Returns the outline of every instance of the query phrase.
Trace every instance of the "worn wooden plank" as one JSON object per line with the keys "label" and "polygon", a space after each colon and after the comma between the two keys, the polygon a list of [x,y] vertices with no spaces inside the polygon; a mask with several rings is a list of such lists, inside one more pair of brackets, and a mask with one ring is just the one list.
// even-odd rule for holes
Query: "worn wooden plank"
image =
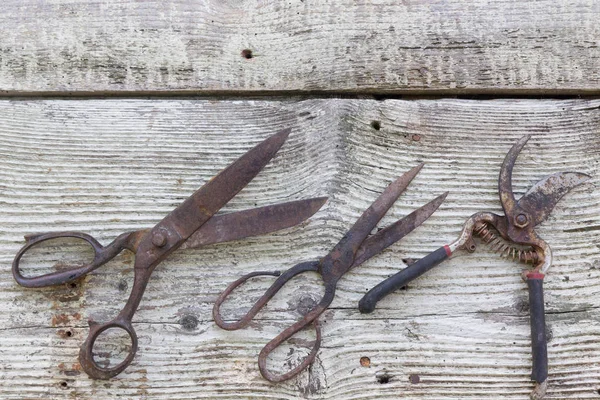
{"label": "worn wooden plank", "polygon": [[[550,365],[549,398],[597,398],[600,387],[599,254],[600,199],[597,179],[600,160],[600,101],[485,101],[365,101],[332,99],[296,101],[104,100],[68,101],[0,101],[0,336],[0,397],[5,398],[254,398],[409,398],[438,399],[491,398],[526,399],[531,389],[527,290],[519,275],[522,266],[496,256],[482,244],[475,254],[459,254],[437,269],[381,302],[376,314],[360,315],[355,306],[366,290],[414,259],[456,238],[466,217],[480,210],[501,211],[496,188],[500,163],[513,142],[526,132],[535,135],[518,159],[514,177],[515,189],[520,194],[541,177],[565,169],[592,174],[592,182],[572,192],[537,230],[554,249],[554,264],[546,281]],[[116,314],[127,298],[133,272],[131,254],[122,255],[74,287],[34,290],[21,288],[13,282],[9,266],[25,234],[42,230],[82,230],[106,243],[122,231],[151,226],[211,176],[270,133],[290,125],[294,132],[270,165],[224,209],[232,211],[281,201],[327,195],[331,200],[307,223],[275,234],[174,254],[156,270],[134,322],[141,344],[133,365],[117,378],[107,382],[92,381],[77,367],[78,348],[87,334],[87,319],[106,320]],[[383,221],[391,223],[445,190],[451,191],[446,202],[420,229],[342,279],[332,308],[323,316],[324,343],[313,369],[288,382],[274,385],[260,378],[255,359],[262,345],[293,321],[322,291],[315,276],[298,277],[244,331],[224,332],[211,321],[212,302],[231,280],[253,269],[279,269],[324,255],[390,180],[423,160],[427,164]],[[268,278],[245,285],[227,309],[239,316],[267,285]],[[287,367],[308,350],[312,333],[308,332],[290,350],[282,349],[271,362],[273,368]],[[56,249],[49,247],[29,260],[29,271],[38,259],[51,260]],[[59,260],[73,260],[79,249],[70,246]],[[361,366],[360,357],[370,357],[370,367]]]}
{"label": "worn wooden plank", "polygon": [[600,80],[600,4],[592,0],[568,1],[537,0],[492,2],[481,0],[466,2],[458,0],[432,1],[321,1],[295,0],[283,2],[259,0],[154,1],[110,0],[99,2],[54,0],[42,2],[31,0],[4,0],[0,17],[0,90],[5,94],[174,91],[205,93],[221,92],[308,91],[419,93],[566,93],[598,92]]}

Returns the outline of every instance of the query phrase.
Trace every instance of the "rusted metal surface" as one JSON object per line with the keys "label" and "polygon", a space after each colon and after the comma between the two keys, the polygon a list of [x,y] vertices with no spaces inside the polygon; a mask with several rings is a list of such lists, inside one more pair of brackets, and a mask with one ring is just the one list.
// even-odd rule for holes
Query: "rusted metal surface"
{"label": "rusted metal surface", "polygon": [[489,245],[490,248],[503,257],[529,264],[537,264],[539,259],[538,253],[534,250],[530,248],[523,248],[517,247],[499,237],[489,225],[483,222],[479,222],[475,224],[474,233],[481,238],[482,241]]}
{"label": "rusted metal surface", "polygon": [[561,198],[573,188],[585,182],[590,178],[588,175],[576,172],[560,172],[542,179],[530,188],[521,198],[517,203],[518,207],[526,213],[533,227],[544,221]]}
{"label": "rusted metal surface", "polygon": [[[533,270],[523,272],[523,279],[528,283],[530,298],[530,314],[533,360],[532,379],[537,383],[530,397],[538,399],[544,396],[547,383],[547,358],[544,315],[543,288],[544,275],[552,263],[552,254],[549,245],[536,234],[534,227],[546,219],[559,200],[572,189],[588,180],[588,175],[576,172],[560,172],[542,179],[517,201],[512,188],[512,173],[517,157],[531,136],[525,135],[514,144],[505,157],[500,171],[498,184],[499,196],[505,215],[500,215],[484,212],[474,214],[467,220],[458,239],[445,247],[447,251],[446,257],[440,249],[384,281],[368,292],[360,301],[361,312],[372,312],[378,301],[397,288],[427,271],[448,257],[459,248],[473,253],[476,247],[473,238],[474,234],[479,236],[497,252],[503,256],[534,265]],[[504,243],[493,230],[497,231]],[[431,256],[440,253],[436,258]]]}
{"label": "rusted metal surface", "polygon": [[[493,226],[503,238],[519,245],[530,246],[536,254],[535,261],[531,258],[535,265],[532,271],[522,273],[529,288],[531,338],[532,348],[532,372],[531,379],[536,382],[535,387],[531,395],[532,398],[543,398],[547,384],[548,366],[543,294],[543,281],[544,275],[552,263],[552,254],[549,245],[535,233],[534,227],[545,220],[560,199],[573,188],[588,180],[589,176],[581,173],[563,172],[552,175],[541,180],[532,187],[520,200],[516,202],[512,187],[512,171],[518,155],[531,136],[523,136],[511,149],[507,154],[503,163],[499,179],[499,190],[500,200],[505,213],[504,217],[494,215],[493,220],[482,222]],[[530,262],[530,252],[518,253],[521,261]],[[482,218],[476,214],[470,218],[480,224]],[[516,252],[514,248],[508,251]]]}
{"label": "rusted metal surface", "polygon": [[237,240],[247,237],[265,234],[297,225],[311,216],[319,210],[328,199],[325,197],[290,202],[215,216],[209,220],[186,240],[180,249],[195,248],[212,244]]}
{"label": "rusted metal surface", "polygon": [[365,240],[357,252],[353,267],[361,264],[402,238],[407,234],[419,226],[432,215],[435,210],[441,205],[447,196],[447,191],[433,200],[401,219],[379,231]]}
{"label": "rusted metal surface", "polygon": [[[586,174],[573,172],[560,172],[544,178],[537,183],[517,202],[512,189],[512,171],[517,158],[520,152],[530,138],[528,134],[517,141],[507,154],[504,160],[499,177],[499,196],[505,215],[501,216],[488,213],[479,213],[472,216],[473,227],[480,230],[483,224],[493,226],[504,239],[519,245],[530,246],[537,255],[534,271],[545,273],[551,264],[551,252],[549,247],[535,232],[534,227],[545,220],[560,199],[573,188],[587,181],[590,177]],[[473,235],[473,230],[466,229],[462,231],[469,236]],[[533,256],[521,260],[528,262]]]}
{"label": "rusted metal surface", "polygon": [[[147,284],[155,267],[171,253],[181,247],[191,248],[270,232],[297,224],[315,213],[325,202],[327,198],[318,198],[269,206],[214,217],[212,216],[255,177],[278,151],[289,135],[291,129],[286,129],[270,137],[249,151],[200,188],[153,228],[123,234],[105,247],[89,235],[78,232],[55,232],[28,236],[26,245],[18,252],[13,262],[13,276],[20,285],[28,287],[39,287],[63,284],[74,280],[103,265],[125,249],[135,252],[134,281],[130,295],[123,309],[113,320],[102,324],[91,321],[88,337],[81,347],[79,357],[82,369],[92,378],[108,379],[122,372],[132,361],[138,346],[137,336],[131,322],[141,300]],[[20,259],[31,248],[45,241],[63,237],[68,237],[83,240],[89,243],[95,252],[94,260],[89,264],[75,267],[36,277],[23,277],[19,267]],[[120,328],[127,332],[131,340],[131,348],[125,359],[115,367],[102,367],[95,363],[93,349],[95,341],[101,333],[112,328]]]}
{"label": "rusted metal surface", "polygon": [[[321,260],[298,264],[283,273],[258,271],[246,275],[235,281],[218,297],[213,309],[213,317],[218,326],[227,330],[235,330],[246,326],[277,292],[293,277],[304,272],[316,272],[321,275],[326,290],[319,303],[294,324],[283,331],[266,345],[261,351],[258,358],[259,369],[264,378],[273,382],[284,381],[293,377],[313,363],[321,344],[321,332],[317,318],[327,309],[333,300],[339,279],[352,268],[359,265],[406,235],[428,218],[444,200],[446,193],[404,218],[369,238],[370,233],[422,168],[423,163],[409,171],[390,184],[385,190],[358,219],[353,226],[333,249]],[[267,370],[267,358],[271,352],[298,332],[311,325],[316,329],[316,340],[309,354],[301,363],[285,373],[275,374]],[[249,279],[261,275],[279,276],[262,296],[241,319],[233,322],[226,322],[220,312],[221,305],[234,289]]]}
{"label": "rusted metal surface", "polygon": [[[516,201],[512,187],[512,171],[518,155],[529,139],[528,135],[518,140],[506,155],[500,172],[498,186],[500,199],[505,215],[502,216],[490,213],[478,213],[472,216],[466,224],[459,240],[451,245],[460,248],[474,249],[472,239],[473,234],[479,234],[485,241],[493,244],[493,249],[505,256],[510,256],[522,262],[534,264],[533,270],[522,272],[523,279],[527,282],[529,289],[531,339],[532,347],[532,372],[531,379],[536,382],[530,398],[539,399],[544,397],[547,384],[548,367],[543,294],[543,279],[552,262],[552,254],[550,246],[535,232],[534,227],[546,219],[560,199],[573,188],[587,181],[590,177],[586,174],[575,172],[560,172],[544,178],[530,188],[528,192]],[[494,228],[507,243],[502,243],[489,228]],[[512,244],[529,247],[529,249],[513,246]]]}

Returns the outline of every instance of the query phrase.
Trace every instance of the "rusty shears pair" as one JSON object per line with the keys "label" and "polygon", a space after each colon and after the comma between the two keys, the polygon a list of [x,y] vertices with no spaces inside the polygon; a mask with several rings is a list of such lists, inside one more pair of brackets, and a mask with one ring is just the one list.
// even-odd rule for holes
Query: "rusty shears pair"
{"label": "rusty shears pair", "polygon": [[[247,274],[231,284],[218,298],[213,309],[213,316],[217,325],[226,330],[235,330],[245,327],[277,292],[292,278],[304,272],[317,272],[321,277],[325,287],[325,292],[319,303],[303,316],[303,318],[286,329],[267,344],[260,352],[258,362],[260,371],[263,377],[272,382],[280,382],[291,378],[306,368],[314,361],[321,343],[321,332],[318,320],[319,316],[327,309],[334,299],[337,284],[341,277],[351,269],[361,264],[394,243],[419,226],[441,205],[448,193],[443,194],[401,219],[374,234],[369,236],[372,231],[424,165],[420,164],[392,182],[361,216],[333,249],[324,257],[319,260],[300,263],[284,272],[264,272],[260,271]],[[316,341],[308,356],[298,365],[289,371],[278,376],[267,370],[267,358],[272,351],[301,330],[312,325],[316,331]],[[279,276],[265,293],[238,322],[226,322],[220,315],[221,304],[234,289],[249,279],[261,275]]]}
{"label": "rusty shears pair", "polygon": [[[291,131],[287,129],[272,136],[249,151],[203,186],[152,228],[123,234],[105,247],[89,235],[78,232],[54,232],[28,236],[26,245],[17,253],[13,263],[13,275],[20,285],[28,287],[42,287],[68,283],[83,276],[104,264],[126,249],[135,253],[134,282],[129,299],[120,313],[112,321],[102,324],[91,322],[88,338],[82,345],[79,356],[82,367],[91,378],[108,379],[122,372],[132,361],[137,349],[137,337],[132,325],[132,318],[138,307],[152,272],[167,256],[179,248],[193,248],[271,232],[298,224],[315,213],[327,199],[319,198],[287,203],[216,216],[213,215],[250,182],[277,152]],[[446,197],[446,193],[369,238],[370,233],[422,167],[422,163],[394,181],[364,213],[331,252],[321,260],[301,263],[282,274],[259,272],[249,274],[230,285],[217,300],[213,312],[216,323],[224,329],[236,329],[245,326],[269,300],[290,279],[303,272],[316,272],[321,275],[326,289],[321,302],[298,322],[287,329],[265,346],[259,357],[259,366],[264,377],[272,381],[288,380],[312,363],[320,346],[320,329],[317,319],[332,302],[338,280],[353,267],[359,265],[400,239],[422,223],[436,210]],[[22,256],[33,247],[47,240],[65,237],[80,239],[89,243],[95,251],[94,262],[35,277],[24,277],[19,266]],[[241,321],[226,323],[219,313],[219,306],[233,289],[251,277],[264,274],[280,276]],[[316,328],[317,340],[309,356],[297,367],[283,375],[274,375],[266,370],[266,358],[271,351],[300,330],[311,325]],[[120,328],[127,332],[131,340],[131,351],[121,363],[113,367],[100,366],[94,358],[94,344],[101,333],[112,328]]]}
{"label": "rusty shears pair", "polygon": [[467,220],[458,239],[448,245],[443,246],[374,287],[359,301],[360,312],[367,313],[374,311],[377,302],[390,293],[402,287],[431,269],[461,248],[473,253],[476,247],[472,236],[477,235],[503,256],[534,265],[532,270],[523,272],[523,278],[528,284],[532,349],[532,379],[537,383],[531,398],[542,398],[545,392],[547,383],[548,366],[543,291],[543,278],[552,263],[552,253],[548,244],[536,234],[534,227],[546,219],[559,200],[572,189],[591,178],[586,174],[574,172],[561,172],[545,177],[534,185],[517,201],[514,195],[512,185],[512,171],[518,155],[531,136],[524,136],[514,144],[506,156],[502,165],[498,185],[500,199],[505,215],[502,216],[487,212],[476,213]]}
{"label": "rusty shears pair", "polygon": [[[286,129],[268,138],[242,156],[199,189],[152,228],[122,234],[105,247],[89,235],[78,232],[53,232],[27,236],[25,246],[17,253],[12,266],[13,276],[20,285],[27,287],[42,287],[63,284],[76,280],[111,260],[126,249],[136,254],[134,268],[134,283],[127,302],[119,314],[112,321],[102,324],[90,321],[90,329],[88,337],[81,347],[79,358],[82,368],[91,378],[108,379],[120,373],[132,362],[138,346],[137,337],[132,325],[132,318],[138,307],[153,270],[170,254],[179,248],[195,248],[216,243],[229,241],[271,232],[296,225],[312,215],[326,202],[327,198],[317,198],[275,205],[215,216],[213,215],[254,178],[277,152],[289,135],[291,129]],[[95,253],[94,260],[90,263],[35,277],[24,277],[19,266],[22,256],[33,247],[47,240],[64,237],[80,239],[90,243]],[[94,358],[94,344],[101,333],[112,328],[125,329],[131,340],[131,348],[126,358],[119,364],[113,367],[100,366]]]}
{"label": "rusty shears pair", "polygon": [[[20,285],[27,287],[41,287],[64,284],[80,278],[111,260],[125,249],[136,254],[134,268],[134,283],[127,302],[119,314],[111,321],[102,324],[91,321],[89,335],[81,347],[79,357],[82,368],[91,378],[108,379],[119,374],[132,362],[138,346],[137,337],[132,325],[132,319],[140,303],[147,284],[154,269],[170,254],[179,248],[194,248],[271,232],[298,224],[315,213],[328,198],[316,198],[264,207],[216,216],[213,215],[254,178],[277,152],[289,135],[291,129],[286,129],[263,141],[209,181],[152,228],[122,234],[105,247],[88,234],[77,232],[52,232],[27,236],[25,246],[19,250],[13,262],[13,276]],[[231,290],[250,277],[264,274],[279,275],[271,273],[257,272],[247,275],[234,283],[221,295],[215,305],[214,314],[217,324],[226,329],[234,329],[244,326],[288,280],[300,273],[312,271],[321,274],[326,287],[325,295],[320,303],[300,321],[287,329],[264,348],[259,358],[260,370],[266,378],[274,382],[287,379],[303,370],[314,360],[320,344],[320,330],[316,319],[329,305],[333,299],[337,282],[349,269],[360,264],[395,242],[426,220],[443,203],[446,193],[369,238],[369,234],[423,166],[419,165],[392,183],[376,201],[366,210],[353,227],[326,257],[318,261],[302,263],[282,274],[242,320],[236,323],[226,323],[219,314],[219,306]],[[71,267],[36,277],[25,277],[20,270],[21,257],[32,248],[43,242],[58,238],[73,238],[87,241],[96,253],[91,263]],[[278,377],[266,371],[266,358],[270,351],[298,331],[312,324],[317,330],[317,341],[311,354],[299,367]],[[131,339],[131,348],[125,359],[114,367],[101,366],[94,358],[94,344],[102,333],[113,328],[125,330]]]}

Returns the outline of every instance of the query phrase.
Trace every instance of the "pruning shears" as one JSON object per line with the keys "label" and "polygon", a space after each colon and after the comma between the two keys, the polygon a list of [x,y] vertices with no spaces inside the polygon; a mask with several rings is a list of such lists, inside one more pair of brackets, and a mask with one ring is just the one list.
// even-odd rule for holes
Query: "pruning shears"
{"label": "pruning shears", "polygon": [[544,396],[547,384],[548,366],[543,291],[543,279],[552,263],[552,252],[550,247],[534,230],[535,226],[545,220],[561,198],[572,189],[588,180],[590,176],[577,172],[561,172],[545,177],[534,185],[517,201],[512,189],[512,172],[516,159],[531,136],[527,135],[518,140],[507,154],[502,165],[498,185],[499,195],[505,216],[487,212],[476,213],[467,220],[458,239],[451,243],[443,246],[372,288],[359,302],[359,310],[365,314],[374,311],[377,302],[390,293],[402,287],[431,269],[460,249],[474,252],[476,247],[473,237],[478,236],[485,242],[491,244],[493,249],[502,255],[524,263],[533,264],[533,268],[522,272],[522,277],[527,283],[529,291],[531,335],[533,360],[531,377],[536,383],[536,387],[532,393],[532,398],[540,398]]}

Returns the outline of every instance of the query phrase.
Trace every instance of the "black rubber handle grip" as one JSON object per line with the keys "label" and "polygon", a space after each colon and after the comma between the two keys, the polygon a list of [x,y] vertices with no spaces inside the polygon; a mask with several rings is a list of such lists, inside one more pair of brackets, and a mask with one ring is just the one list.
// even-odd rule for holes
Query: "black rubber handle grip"
{"label": "black rubber handle grip", "polygon": [[411,281],[417,278],[437,265],[451,255],[451,251],[447,246],[443,246],[389,278],[383,281],[369,291],[359,302],[359,309],[361,313],[369,313],[373,312],[378,302],[392,292],[404,286]]}
{"label": "black rubber handle grip", "polygon": [[546,338],[545,319],[543,291],[543,281],[544,275],[540,273],[531,273],[527,275],[527,282],[529,290],[530,316],[532,355],[533,362],[532,367],[532,380],[541,383],[547,379],[548,371],[547,342]]}

